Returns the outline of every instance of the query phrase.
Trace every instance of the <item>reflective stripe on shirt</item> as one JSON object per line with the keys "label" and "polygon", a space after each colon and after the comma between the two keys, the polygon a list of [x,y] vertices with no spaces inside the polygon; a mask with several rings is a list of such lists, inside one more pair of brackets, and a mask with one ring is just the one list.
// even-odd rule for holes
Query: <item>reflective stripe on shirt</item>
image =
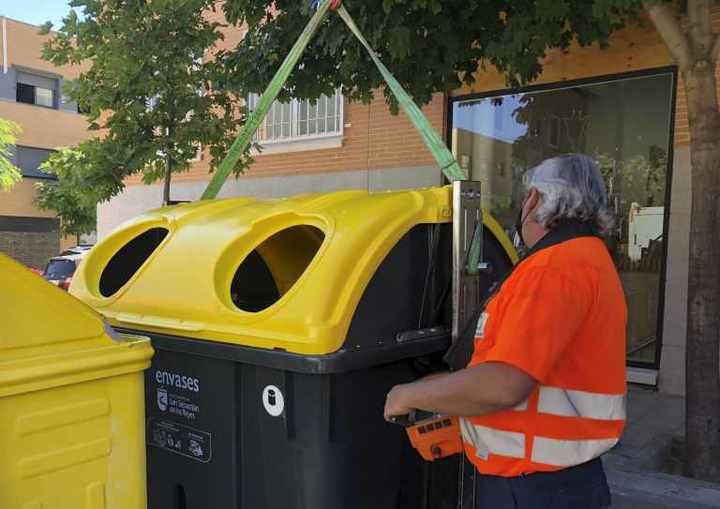
{"label": "reflective stripe on shirt", "polygon": [[553,415],[608,420],[626,420],[626,398],[624,394],[604,394],[575,390],[570,390],[553,387],[542,386],[539,392],[538,412]]}
{"label": "reflective stripe on shirt", "polygon": [[487,459],[489,454],[493,454],[521,459],[525,457],[525,434],[521,432],[514,432],[498,430],[483,426],[472,424],[469,420],[461,419],[460,421],[463,440],[467,443],[471,444],[475,449],[477,456],[482,459]]}
{"label": "reflective stripe on shirt", "polygon": [[612,448],[619,440],[615,438],[611,439],[577,440],[554,439],[535,436],[532,450],[531,461],[538,463],[562,467],[568,467],[584,463],[598,457]]}

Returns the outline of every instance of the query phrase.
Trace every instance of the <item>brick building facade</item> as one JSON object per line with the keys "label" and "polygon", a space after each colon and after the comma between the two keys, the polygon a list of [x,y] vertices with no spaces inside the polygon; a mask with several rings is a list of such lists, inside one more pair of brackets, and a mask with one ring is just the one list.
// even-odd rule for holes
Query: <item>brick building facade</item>
{"label": "brick building facade", "polygon": [[0,118],[15,122],[22,128],[12,155],[14,164],[21,169],[24,178],[10,192],[0,192],[0,250],[27,265],[40,268],[63,248],[73,243],[75,239],[61,238],[58,220],[52,212],[40,210],[34,205],[35,183],[51,181],[53,177],[40,171],[37,167],[58,147],[75,145],[88,137],[87,124],[83,116],[78,113],[76,105],[62,94],[64,80],[76,78],[80,69],[69,67],[58,68],[40,58],[43,43],[47,36],[40,36],[38,27],[0,16]]}

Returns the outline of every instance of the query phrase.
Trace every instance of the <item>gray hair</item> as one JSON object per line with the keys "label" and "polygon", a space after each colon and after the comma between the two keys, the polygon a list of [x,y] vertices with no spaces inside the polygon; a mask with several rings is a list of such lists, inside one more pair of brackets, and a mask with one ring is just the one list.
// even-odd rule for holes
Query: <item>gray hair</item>
{"label": "gray hair", "polygon": [[546,228],[551,229],[566,220],[575,220],[592,224],[600,235],[606,235],[610,233],[615,223],[614,215],[607,205],[607,195],[604,181],[597,165],[593,159],[586,155],[578,154],[567,154],[546,160],[528,171],[525,177],[525,182],[528,190],[535,188],[542,196],[542,203],[535,213],[535,219]]}

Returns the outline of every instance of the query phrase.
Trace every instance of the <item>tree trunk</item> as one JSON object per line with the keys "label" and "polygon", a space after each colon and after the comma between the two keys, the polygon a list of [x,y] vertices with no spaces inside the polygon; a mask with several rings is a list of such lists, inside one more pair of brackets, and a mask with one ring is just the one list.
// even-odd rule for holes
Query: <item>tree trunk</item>
{"label": "tree trunk", "polygon": [[168,205],[170,200],[170,191],[172,172],[172,163],[169,155],[166,159],[166,164],[164,181],[163,198],[163,205]]}
{"label": "tree trunk", "polygon": [[686,91],[691,139],[691,165],[692,199],[689,256],[688,314],[686,358],[686,420],[687,472],[691,477],[720,482],[720,239],[720,117],[716,90],[715,61],[700,61],[682,70]]}

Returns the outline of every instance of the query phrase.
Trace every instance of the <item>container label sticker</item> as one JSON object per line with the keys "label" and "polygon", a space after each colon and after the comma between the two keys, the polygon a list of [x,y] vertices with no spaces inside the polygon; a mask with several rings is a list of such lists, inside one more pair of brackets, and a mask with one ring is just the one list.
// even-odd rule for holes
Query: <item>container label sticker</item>
{"label": "container label sticker", "polygon": [[160,387],[156,389],[156,398],[158,409],[163,412],[167,412],[176,416],[181,417],[190,421],[196,421],[200,411],[200,406],[187,396],[171,393],[164,387]]}
{"label": "container label sticker", "polygon": [[268,414],[274,417],[279,417],[284,412],[284,398],[282,393],[279,388],[273,385],[269,385],[264,388],[262,395],[262,399],[264,407]]}
{"label": "container label sticker", "polygon": [[170,421],[158,419],[151,419],[149,423],[149,430],[148,437],[149,445],[155,446],[170,452],[204,463],[210,462],[212,455],[212,437],[211,433],[199,430],[185,425]]}

